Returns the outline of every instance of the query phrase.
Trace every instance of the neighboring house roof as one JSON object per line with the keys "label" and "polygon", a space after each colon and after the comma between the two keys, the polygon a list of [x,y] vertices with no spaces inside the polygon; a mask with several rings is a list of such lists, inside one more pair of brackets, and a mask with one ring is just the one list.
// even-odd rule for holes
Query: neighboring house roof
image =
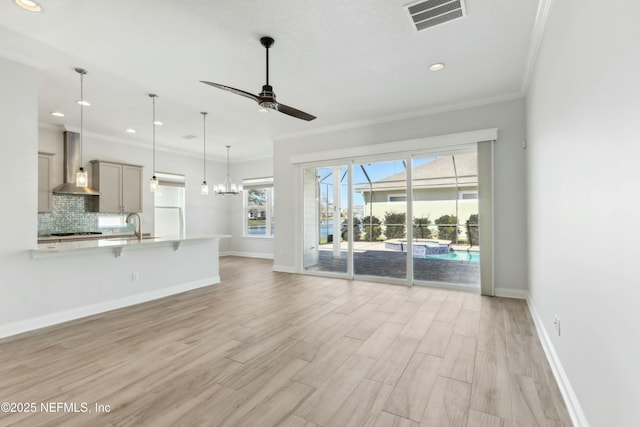
{"label": "neighboring house roof", "polygon": [[[452,187],[456,187],[456,171],[457,173],[457,186],[462,187],[477,186],[478,179],[477,174],[477,153],[465,153],[452,156],[445,156],[419,166],[413,168],[412,172],[413,184],[413,189],[419,189]],[[362,192],[366,192],[371,190],[376,191],[406,190],[406,171],[404,171],[373,182],[371,186],[366,184],[357,186],[355,191]]]}

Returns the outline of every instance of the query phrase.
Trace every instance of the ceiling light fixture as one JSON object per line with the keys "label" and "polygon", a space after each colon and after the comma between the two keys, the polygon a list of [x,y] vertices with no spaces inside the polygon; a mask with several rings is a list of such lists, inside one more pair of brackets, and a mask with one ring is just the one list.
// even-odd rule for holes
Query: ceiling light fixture
{"label": "ceiling light fixture", "polygon": [[127,133],[134,134],[136,133],[136,130],[131,128],[129,128],[125,130]]}
{"label": "ceiling light fixture", "polygon": [[[80,187],[84,187],[88,186],[88,176],[86,172],[83,167],[83,112],[85,104],[80,102],[80,166],[78,171],[76,174],[76,185]],[[80,68],[75,68],[75,70],[80,76],[80,100],[84,101],[83,81],[84,77],[87,73],[87,70]]]}
{"label": "ceiling light fixture", "polygon": [[443,63],[434,63],[429,66],[429,70],[432,71],[440,71],[444,69],[445,68],[445,64]]}
{"label": "ceiling light fixture", "polygon": [[52,116],[59,117],[63,117],[65,116],[64,113],[55,111],[50,113]]}
{"label": "ceiling light fixture", "polygon": [[203,181],[201,185],[201,195],[208,195],[209,191],[208,186],[206,180],[206,122],[207,112],[200,112],[203,116]]}
{"label": "ceiling light fixture", "polygon": [[152,98],[153,108],[153,115],[152,122],[155,126],[152,126],[153,134],[152,132],[153,150],[153,175],[150,181],[150,192],[155,193],[158,186],[158,180],[156,176],[155,159],[155,143],[156,135],[155,137],[156,111],[155,104],[158,97],[156,94],[149,94],[149,97]]}
{"label": "ceiling light fixture", "polygon": [[15,3],[20,7],[28,11],[35,12],[39,12],[42,10],[41,5],[31,0],[15,0]]}
{"label": "ceiling light fixture", "polygon": [[215,194],[224,196],[227,195],[239,195],[242,191],[242,185],[236,185],[232,180],[229,175],[229,150],[231,146],[227,145],[227,176],[224,184],[217,184],[215,187]]}
{"label": "ceiling light fixture", "polygon": [[231,87],[207,81],[200,82],[256,101],[260,107],[259,112],[264,113],[270,108],[281,113],[300,119],[308,121],[314,120],[316,117],[312,115],[288,106],[280,103],[276,101],[276,96],[273,91],[273,87],[269,84],[269,49],[274,45],[274,39],[270,37],[266,36],[260,38],[260,42],[266,50],[266,84],[262,86],[262,91],[257,95]]}
{"label": "ceiling light fixture", "polygon": [[163,122],[156,120],[154,120],[153,123],[154,125],[159,126],[163,125]]}

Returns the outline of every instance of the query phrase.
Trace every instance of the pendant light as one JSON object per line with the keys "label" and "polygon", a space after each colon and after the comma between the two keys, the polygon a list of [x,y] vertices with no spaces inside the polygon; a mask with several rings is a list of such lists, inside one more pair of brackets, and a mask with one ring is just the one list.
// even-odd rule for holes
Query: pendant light
{"label": "pendant light", "polygon": [[231,146],[227,145],[227,176],[224,184],[217,184],[215,187],[215,195],[239,195],[242,191],[242,185],[236,185],[231,179],[229,175],[229,150]]}
{"label": "pendant light", "polygon": [[152,135],[153,147],[153,175],[150,181],[150,190],[153,194],[155,192],[158,186],[158,180],[156,176],[155,161],[155,128],[157,123],[155,113],[155,109],[156,99],[159,97],[155,94],[149,94],[149,97],[152,98],[153,108],[153,114],[152,127],[153,131]]}
{"label": "pendant light", "polygon": [[80,68],[75,68],[75,70],[80,76],[80,100],[77,102],[80,106],[80,166],[78,171],[76,174],[76,185],[80,187],[88,187],[88,176],[86,172],[83,167],[83,114],[84,106],[89,104],[84,100],[83,83],[84,75],[87,75],[87,70]]}
{"label": "pendant light", "polygon": [[207,112],[200,112],[203,116],[203,181],[201,185],[201,195],[208,195],[209,191],[208,186],[206,180],[206,122]]}

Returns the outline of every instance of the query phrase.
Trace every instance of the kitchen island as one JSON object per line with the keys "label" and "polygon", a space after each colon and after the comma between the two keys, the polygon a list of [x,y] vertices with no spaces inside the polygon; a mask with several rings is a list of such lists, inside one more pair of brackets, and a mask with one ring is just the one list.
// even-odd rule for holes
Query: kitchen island
{"label": "kitchen island", "polygon": [[[229,235],[187,235],[178,237],[124,238],[108,238],[79,241],[44,242],[28,251],[32,267],[27,275],[3,277],[12,284],[13,299],[24,301],[37,315],[28,316],[21,321],[0,325],[0,338],[120,308],[219,283],[219,241]],[[19,286],[26,281],[35,285],[25,287]],[[9,306],[5,308],[10,311],[13,307]]]}

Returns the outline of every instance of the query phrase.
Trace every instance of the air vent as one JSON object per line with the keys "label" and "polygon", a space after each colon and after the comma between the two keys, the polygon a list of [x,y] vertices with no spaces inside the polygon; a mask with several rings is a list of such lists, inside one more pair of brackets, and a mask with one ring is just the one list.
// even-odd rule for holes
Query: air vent
{"label": "air vent", "polygon": [[419,31],[456,19],[466,16],[465,4],[463,0],[424,0],[405,6],[415,28]]}
{"label": "air vent", "polygon": [[183,138],[189,140],[197,138],[197,136],[192,134],[187,135],[183,136]]}

